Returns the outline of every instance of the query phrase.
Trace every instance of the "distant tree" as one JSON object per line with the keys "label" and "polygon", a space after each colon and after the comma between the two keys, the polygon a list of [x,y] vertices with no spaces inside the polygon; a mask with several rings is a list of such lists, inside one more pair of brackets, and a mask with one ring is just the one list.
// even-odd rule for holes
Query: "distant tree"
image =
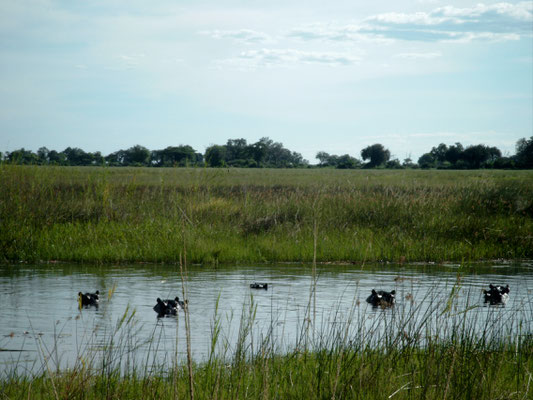
{"label": "distant tree", "polygon": [[118,150],[118,151],[111,153],[108,155],[104,157],[104,158],[106,162],[109,166],[121,166],[125,165],[125,156],[126,152],[123,150]]}
{"label": "distant tree", "polygon": [[405,158],[402,164],[402,167],[405,168],[416,168],[417,166],[417,164],[413,163],[412,159],[410,157],[406,157],[408,158]]}
{"label": "distant tree", "polygon": [[264,159],[264,166],[278,168],[290,168],[303,167],[308,164],[306,160],[304,160],[301,154],[296,152],[292,152],[284,147],[281,143],[272,141],[268,138],[262,138],[261,141],[264,144],[266,152]]}
{"label": "distant tree", "polygon": [[455,145],[453,145],[449,146],[445,153],[445,160],[452,164],[454,167],[457,162],[457,161],[461,159],[464,148],[462,144],[456,141]]}
{"label": "distant tree", "polygon": [[58,152],[55,150],[51,150],[48,154],[48,162],[53,165],[65,165],[66,163],[66,157],[64,153],[62,152]]}
{"label": "distant tree", "polygon": [[317,153],[316,158],[320,161],[319,166],[322,167],[338,167],[339,165],[340,159],[341,157],[337,155],[331,155],[328,153],[322,151]]}
{"label": "distant tree", "polygon": [[290,155],[290,167],[296,168],[303,167],[308,167],[309,165],[308,161],[304,159],[302,155],[300,153],[292,151]]}
{"label": "distant tree", "polygon": [[469,169],[477,169],[479,168],[493,157],[494,150],[484,145],[481,144],[469,146],[463,151],[461,159],[465,161]]}
{"label": "distant tree", "polygon": [[65,160],[67,165],[75,166],[92,165],[94,160],[94,156],[90,153],[87,153],[83,150],[79,148],[74,148],[68,147],[62,152],[65,154],[66,160]]}
{"label": "distant tree", "polygon": [[195,151],[190,145],[179,145],[181,146],[170,147],[170,146],[162,150],[156,150],[152,151],[150,156],[152,165],[161,167],[164,166],[168,167],[177,166],[195,165],[202,162],[203,158],[201,154],[195,152]]}
{"label": "distant tree", "polygon": [[37,157],[40,164],[48,164],[49,162],[49,155],[50,151],[45,147],[40,147],[37,151]]}
{"label": "distant tree", "polygon": [[37,155],[30,150],[26,150],[22,148],[6,154],[6,158],[10,163],[19,164],[38,164],[38,159]]}
{"label": "distant tree", "polygon": [[226,146],[226,161],[230,163],[235,160],[247,160],[253,158],[249,147],[247,143],[246,139],[240,138],[242,139],[228,139]]}
{"label": "distant tree", "polygon": [[340,169],[350,169],[361,168],[361,161],[358,159],[347,154],[341,155],[330,155],[329,153],[321,151],[317,153],[316,157],[319,161],[319,167],[334,167]]}
{"label": "distant tree", "polygon": [[329,160],[331,156],[327,152],[321,151],[317,153],[315,158],[319,160],[319,166],[324,167],[329,165]]}
{"label": "distant tree", "polygon": [[245,139],[231,139],[227,141],[226,145],[221,146],[217,145],[213,145],[206,149],[205,158],[208,166],[221,166],[226,165],[236,167],[268,167],[283,168],[302,167],[308,164],[299,153],[293,152],[283,147],[281,143],[275,142],[267,137],[263,137],[256,143],[248,145]]}
{"label": "distant tree", "polygon": [[150,156],[150,151],[145,147],[140,145],[136,145],[124,151],[123,164],[126,165],[148,165]]}
{"label": "distant tree", "polygon": [[489,155],[488,159],[485,162],[483,166],[486,167],[494,168],[496,163],[502,156],[502,154],[500,150],[496,147],[488,147],[488,151]]}
{"label": "distant tree", "polygon": [[516,145],[516,154],[515,158],[517,166],[520,168],[526,168],[528,169],[533,168],[533,136],[531,136],[530,139],[523,138],[519,139]]}
{"label": "distant tree", "polygon": [[212,145],[206,149],[205,155],[205,159],[208,166],[213,167],[221,167],[225,165],[226,150],[225,146],[216,145]]}
{"label": "distant tree", "polygon": [[389,169],[402,169],[403,167],[399,160],[396,158],[386,162],[385,167]]}
{"label": "distant tree", "polygon": [[446,161],[446,153],[448,150],[447,144],[442,143],[437,146],[438,147],[433,147],[430,152],[430,153],[436,161],[441,163],[445,161]]}
{"label": "distant tree", "polygon": [[100,151],[96,151],[98,152],[90,153],[92,156],[92,164],[95,165],[100,165],[100,166],[105,164],[105,159],[102,155]]}
{"label": "distant tree", "polygon": [[390,151],[384,148],[384,146],[380,144],[376,144],[369,146],[362,150],[361,153],[363,160],[371,160],[365,165],[368,167],[376,167],[380,166],[385,163],[390,159]]}
{"label": "distant tree", "polygon": [[418,164],[420,167],[425,169],[435,167],[436,165],[436,161],[434,157],[431,153],[424,153],[418,160]]}
{"label": "distant tree", "polygon": [[267,155],[269,150],[269,145],[273,142],[269,138],[263,137],[257,142],[249,146],[249,152],[251,156],[255,162],[257,167],[263,166]]}
{"label": "distant tree", "polygon": [[495,160],[493,164],[493,168],[500,169],[513,169],[516,167],[514,158],[508,157],[501,157],[496,160]]}
{"label": "distant tree", "polygon": [[338,157],[336,168],[341,169],[353,169],[360,168],[361,164],[361,162],[357,159],[347,154]]}

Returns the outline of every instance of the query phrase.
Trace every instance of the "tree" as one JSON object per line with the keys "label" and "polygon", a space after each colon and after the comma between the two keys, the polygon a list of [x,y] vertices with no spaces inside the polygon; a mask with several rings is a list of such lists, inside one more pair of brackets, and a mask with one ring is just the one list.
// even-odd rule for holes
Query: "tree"
{"label": "tree", "polygon": [[205,159],[208,166],[213,167],[221,167],[225,165],[226,151],[226,146],[212,145],[206,149],[205,155]]}
{"label": "tree", "polygon": [[375,144],[370,146],[369,146],[362,150],[361,153],[363,160],[370,160],[366,165],[366,167],[377,167],[387,162],[390,158],[390,151],[384,148],[384,146],[380,144]]}
{"label": "tree", "polygon": [[115,152],[111,153],[104,158],[107,164],[111,166],[117,166],[124,165],[125,154],[125,150],[120,150]]}
{"label": "tree", "polygon": [[155,150],[150,153],[151,164],[160,167],[164,166],[168,167],[177,166],[195,165],[203,160],[202,154],[197,153],[190,145],[179,145],[181,146],[168,147],[162,150]]}
{"label": "tree", "polygon": [[436,161],[434,157],[431,153],[425,153],[418,159],[418,163],[420,167],[421,168],[423,168],[427,169],[428,168],[435,167]]}
{"label": "tree", "polygon": [[328,166],[329,160],[331,156],[326,152],[322,151],[321,151],[317,153],[315,158],[319,160],[319,166],[322,167]]}
{"label": "tree", "polygon": [[402,167],[405,168],[416,168],[417,166],[417,165],[413,163],[412,159],[410,157],[406,157],[408,158],[405,158],[402,164]]}
{"label": "tree", "polygon": [[296,152],[292,152],[284,147],[281,143],[272,141],[272,140],[266,137],[259,140],[265,147],[264,165],[268,167],[283,168],[303,167],[307,165],[307,161],[303,159],[302,155]]}
{"label": "tree", "polygon": [[461,159],[464,148],[462,144],[456,141],[455,145],[450,145],[445,153],[445,160],[449,162],[453,165],[455,166],[456,163]]}
{"label": "tree", "polygon": [[447,144],[442,143],[437,146],[438,147],[433,147],[430,152],[430,153],[436,161],[441,162],[441,163],[445,161],[446,161],[446,153],[448,150]]}
{"label": "tree", "polygon": [[37,155],[40,164],[48,164],[49,162],[49,156],[50,152],[46,147],[42,147],[37,150]]}
{"label": "tree", "polygon": [[346,154],[339,157],[338,156],[338,161],[336,167],[336,168],[341,169],[354,169],[359,168],[361,164],[359,160],[355,158],[350,156],[349,154]]}
{"label": "tree", "polygon": [[[325,152],[318,152],[316,157],[320,162],[319,166],[322,167],[346,168],[346,163],[348,159],[346,158],[347,154],[343,156],[331,155]],[[353,159],[359,167],[360,165],[360,161],[354,158]],[[343,167],[339,167],[339,163],[343,163]],[[344,157],[343,161],[340,159]]]}
{"label": "tree", "polygon": [[30,150],[26,150],[22,148],[6,154],[6,158],[9,162],[19,164],[37,164],[38,160],[37,155]]}
{"label": "tree", "polygon": [[105,160],[100,151],[96,151],[98,152],[90,153],[88,153],[92,155],[92,164],[95,165],[103,165],[105,162]]}
{"label": "tree", "polygon": [[515,158],[518,167],[523,168],[529,168],[527,169],[533,168],[533,136],[531,136],[529,140],[525,138],[519,139],[516,144],[516,154]]}
{"label": "tree", "polygon": [[502,154],[500,150],[496,147],[488,147],[488,154],[489,152],[488,160],[485,161],[485,166],[494,168],[494,167],[496,163],[502,156]]}
{"label": "tree", "polygon": [[62,152],[58,152],[55,150],[51,150],[48,154],[48,159],[50,164],[55,165],[65,165],[66,163],[66,157],[64,153]]}
{"label": "tree", "polygon": [[249,145],[249,150],[256,164],[256,166],[261,167],[263,164],[268,151],[268,143],[271,142],[268,138],[261,138],[259,141],[250,146]]}
{"label": "tree", "polygon": [[145,147],[140,145],[136,145],[124,151],[123,165],[148,165],[150,155],[150,151]]}
{"label": "tree", "polygon": [[389,169],[402,169],[403,167],[399,160],[396,158],[386,162],[385,166]]}
{"label": "tree", "polygon": [[92,165],[94,158],[91,153],[87,153],[83,150],[79,148],[75,148],[67,147],[63,152],[66,158],[66,164],[68,165],[75,166]]}
{"label": "tree", "polygon": [[494,152],[492,149],[484,145],[481,144],[469,146],[463,151],[461,159],[467,163],[468,168],[474,169],[478,169],[485,163],[490,160]]}
{"label": "tree", "polygon": [[228,139],[226,146],[226,162],[230,163],[235,160],[247,160],[250,158],[252,158],[250,149],[248,147],[246,139],[240,138],[242,139]]}

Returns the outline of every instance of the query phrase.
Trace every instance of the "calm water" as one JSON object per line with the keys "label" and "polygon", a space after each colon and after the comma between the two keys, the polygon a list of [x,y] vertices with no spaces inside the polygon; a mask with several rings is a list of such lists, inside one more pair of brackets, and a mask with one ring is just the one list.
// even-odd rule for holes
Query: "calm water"
{"label": "calm water", "polygon": [[[531,334],[533,309],[533,261],[517,264],[495,263],[475,266],[475,272],[462,270],[456,265],[402,266],[386,265],[361,267],[328,265],[317,267],[316,302],[309,298],[313,280],[311,267],[306,265],[287,265],[212,267],[190,266],[187,286],[190,314],[192,355],[199,362],[209,356],[214,319],[218,317],[221,330],[217,350],[221,355],[226,347],[228,357],[233,353],[244,309],[247,313],[252,302],[256,309],[252,337],[248,343],[256,349],[262,339],[271,338],[277,351],[295,347],[304,336],[306,321],[313,320],[317,336],[349,321],[353,329],[348,331],[348,338],[361,333],[360,328],[378,329],[381,323],[397,323],[393,316],[413,312],[412,324],[422,323],[425,315],[432,315],[427,322],[436,333],[454,323],[458,315],[465,316],[479,332],[489,325],[498,325],[514,334],[513,329]],[[185,321],[183,311],[176,317],[158,319],[153,309],[157,297],[166,298],[183,297],[179,267],[173,265],[85,266],[56,264],[40,266],[22,265],[0,266],[0,376],[15,370],[24,373],[71,366],[80,358],[101,357],[102,349],[113,340],[117,350],[107,355],[129,367],[133,365],[170,365],[176,354],[180,360],[185,357]],[[482,291],[490,283],[511,285],[510,298],[506,306],[483,307]],[[397,291],[397,304],[394,310],[374,309],[364,301],[373,288]],[[77,292],[101,292],[99,307],[79,310],[77,304]],[[449,312],[442,314],[454,287],[459,282],[458,291]],[[251,290],[248,285],[254,281],[270,283],[268,290]],[[128,324],[118,325],[124,315],[132,316]],[[409,329],[398,323],[398,329]],[[522,321],[521,327],[515,323],[518,319]],[[107,293],[114,290],[109,299]]]}

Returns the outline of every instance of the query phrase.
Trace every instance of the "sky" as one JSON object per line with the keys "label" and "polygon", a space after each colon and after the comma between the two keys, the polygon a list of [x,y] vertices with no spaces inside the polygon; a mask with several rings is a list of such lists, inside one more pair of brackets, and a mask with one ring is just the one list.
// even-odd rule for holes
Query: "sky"
{"label": "sky", "polygon": [[151,150],[180,145],[190,145],[202,154],[211,144],[225,144],[228,139],[244,138],[251,144],[266,136],[301,154],[314,165],[318,151],[339,155],[349,154],[358,158],[363,147],[381,142],[397,159],[417,158],[440,143],[484,144],[497,147],[506,155],[514,155],[517,139],[533,137],[533,1],[520,1],[378,0],[366,1],[342,0],[156,0],[0,0],[0,152],[23,148],[35,151],[42,146],[60,151],[70,146],[104,155],[139,144]]}

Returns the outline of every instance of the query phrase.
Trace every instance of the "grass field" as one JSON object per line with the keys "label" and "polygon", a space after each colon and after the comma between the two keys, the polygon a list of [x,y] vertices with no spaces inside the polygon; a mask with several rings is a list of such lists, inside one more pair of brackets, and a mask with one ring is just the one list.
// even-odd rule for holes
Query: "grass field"
{"label": "grass field", "polygon": [[315,238],[317,262],[342,261],[350,262],[381,261],[404,262],[531,258],[533,254],[533,171],[488,171],[355,170],[307,169],[284,170],[262,169],[195,169],[35,167],[2,164],[0,169],[0,255],[5,261],[148,262],[177,262],[182,253],[193,263],[292,262],[312,262]]}

